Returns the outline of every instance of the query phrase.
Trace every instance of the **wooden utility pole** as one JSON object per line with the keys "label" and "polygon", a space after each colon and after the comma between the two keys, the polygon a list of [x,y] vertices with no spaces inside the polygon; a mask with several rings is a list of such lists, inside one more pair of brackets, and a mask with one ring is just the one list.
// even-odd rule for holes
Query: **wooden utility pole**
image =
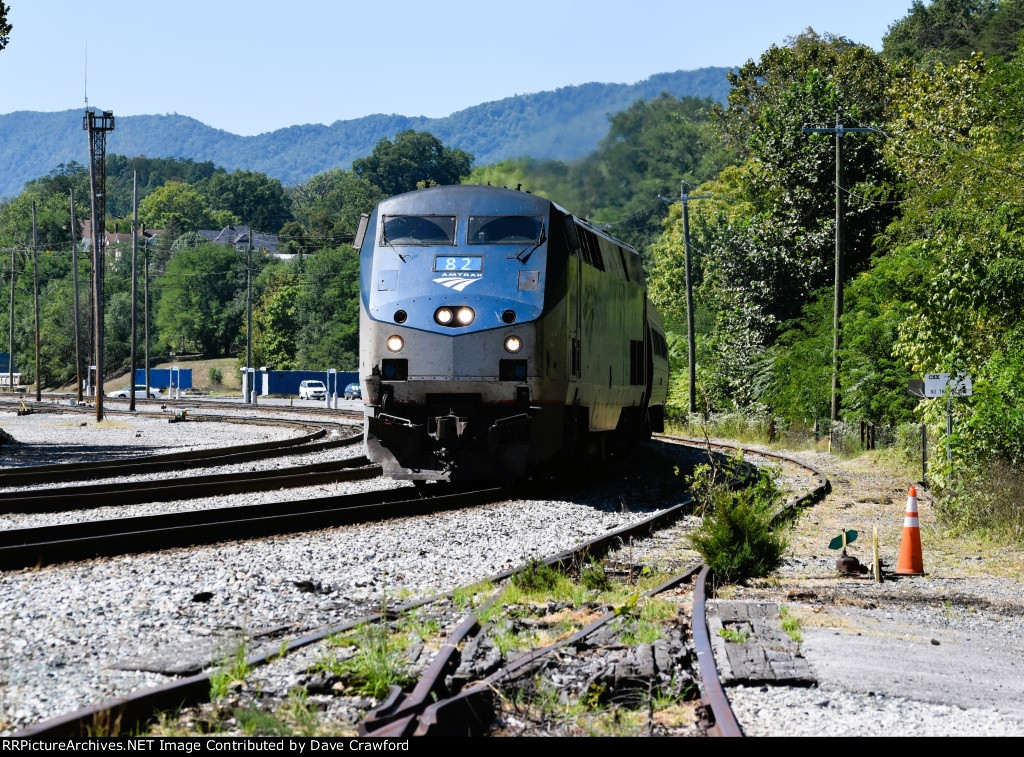
{"label": "wooden utility pole", "polygon": [[13,381],[14,367],[14,300],[15,278],[15,248],[11,247],[11,271],[10,294],[9,327],[9,388],[13,393],[14,389]]}
{"label": "wooden utility pole", "polygon": [[[691,257],[689,231],[688,204],[690,200],[707,199],[712,195],[689,195],[686,190],[687,182],[682,182],[679,200],[682,205],[683,222],[685,279],[687,319],[688,369],[688,395],[689,413],[696,413],[695,346],[695,336]],[[660,198],[674,202],[678,198]]]}
{"label": "wooden utility pole", "polygon": [[[136,169],[133,174],[133,210],[132,233],[132,258],[131,262],[132,268],[131,291],[131,335],[130,358],[130,411],[135,411],[135,384],[137,337],[136,323],[137,311],[136,305],[137,259],[138,213],[137,181],[138,177]],[[145,395],[148,399],[148,387]]]}
{"label": "wooden utility pole", "polygon": [[82,376],[81,371],[82,364],[81,355],[80,323],[79,312],[79,289],[77,255],[75,236],[75,225],[76,221],[73,188],[70,192],[70,228],[73,282],[74,293],[73,293],[75,349],[77,392],[77,400],[80,404],[83,400]]}
{"label": "wooden utility pole", "polygon": [[38,257],[38,243],[36,209],[36,204],[33,200],[32,207],[32,230],[33,238],[32,243],[34,278],[34,313],[35,335],[35,369],[36,401],[41,402],[40,352],[40,329],[39,296]]}
{"label": "wooden utility pole", "polygon": [[[148,398],[150,391],[150,347],[149,322],[149,239],[145,238],[144,245],[144,333],[145,355],[145,385]],[[145,236],[145,228],[143,225],[142,229],[144,238]]]}
{"label": "wooden utility pole", "polygon": [[843,163],[842,138],[845,133],[868,132],[878,132],[874,127],[846,128],[841,122],[841,115],[837,113],[835,127],[807,126],[803,128],[803,133],[832,133],[836,136],[835,155],[835,250],[833,342],[833,365],[831,395],[831,421],[839,421],[840,397],[840,382],[839,378],[841,338],[841,316],[843,305],[844,255],[843,251],[844,235],[844,220],[842,196],[843,178]]}

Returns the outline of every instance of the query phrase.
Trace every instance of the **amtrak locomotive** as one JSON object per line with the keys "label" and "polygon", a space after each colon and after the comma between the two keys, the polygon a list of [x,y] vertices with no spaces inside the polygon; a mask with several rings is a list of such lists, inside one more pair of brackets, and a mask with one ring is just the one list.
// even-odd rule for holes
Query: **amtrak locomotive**
{"label": "amtrak locomotive", "polygon": [[384,200],[361,221],[355,242],[361,257],[360,374],[363,378],[366,452],[390,477],[415,480],[519,479],[551,466],[619,454],[662,428],[668,381],[667,345],[658,315],[648,299],[640,258],[636,250],[600,231],[550,201],[526,192],[493,187],[460,185],[421,189]]}

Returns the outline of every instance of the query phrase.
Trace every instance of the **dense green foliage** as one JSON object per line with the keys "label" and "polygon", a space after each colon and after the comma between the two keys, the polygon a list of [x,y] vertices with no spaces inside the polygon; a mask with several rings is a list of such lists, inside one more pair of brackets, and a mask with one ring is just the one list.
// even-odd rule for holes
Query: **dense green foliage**
{"label": "dense green foliage", "polygon": [[990,56],[1010,57],[1015,53],[1022,39],[1021,32],[1024,27],[1024,3],[1019,0],[934,0],[927,5],[921,0],[914,0],[907,16],[891,25],[883,41],[883,54],[895,60],[906,58],[927,66],[937,63],[950,63],[968,58],[978,51]]}
{"label": "dense green foliage", "polygon": [[469,174],[473,156],[461,150],[445,147],[441,141],[429,133],[407,130],[398,134],[393,142],[385,138],[379,141],[370,156],[353,161],[353,170],[358,177],[377,187],[388,196],[400,194],[423,186],[456,184],[462,178]]}

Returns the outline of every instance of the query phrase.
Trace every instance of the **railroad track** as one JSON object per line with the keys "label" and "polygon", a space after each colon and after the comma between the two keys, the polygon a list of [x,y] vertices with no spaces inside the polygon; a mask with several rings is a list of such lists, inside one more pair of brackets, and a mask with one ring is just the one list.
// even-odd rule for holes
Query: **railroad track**
{"label": "railroad track", "polygon": [[[470,722],[476,722],[481,730],[487,721],[487,708],[478,697],[486,698],[486,694],[468,689],[449,697],[444,689],[443,680],[457,660],[457,640],[475,632],[476,620],[470,617],[456,632],[435,659],[428,672],[408,696],[397,693],[379,708],[363,727],[365,733],[380,736],[398,733],[427,735],[454,732],[464,733]],[[15,734],[19,737],[62,736],[85,734],[93,722],[120,722],[123,729],[146,721],[157,711],[173,709],[206,701],[209,695],[209,674],[199,674],[167,685],[112,700],[44,722]],[[711,735],[742,736],[717,676],[705,619],[703,615],[703,599],[708,581],[707,568],[694,565],[652,592],[657,592],[688,582],[696,574],[693,628],[701,679],[701,696],[712,712]],[[625,529],[614,532],[548,559],[549,565],[580,560],[581,555],[599,555],[617,541],[651,531],[672,520],[688,505],[688,501]],[[377,613],[288,642],[278,653],[290,652],[368,622],[374,622],[442,599],[431,597],[382,613]],[[780,509],[780,513],[811,502],[827,491],[828,483],[820,473],[811,469],[818,482],[813,488],[794,497]],[[709,445],[701,440],[660,437],[665,441],[721,450],[741,448],[722,444]],[[525,566],[520,566],[491,578],[495,582],[503,581]],[[248,665],[262,664],[275,654],[249,657]],[[758,451],[762,455],[801,465],[797,460]],[[534,651],[530,658],[537,660],[552,649]],[[595,630],[588,627],[575,635],[581,638]]]}
{"label": "railroad track", "polygon": [[[482,629],[476,614],[460,625],[443,646],[414,689],[407,695],[398,687],[393,687],[390,697],[371,712],[359,727],[359,735],[385,737],[485,735],[495,715],[494,699],[501,686],[535,670],[541,658],[567,646],[582,642],[620,615],[610,608],[603,616],[565,640],[522,656],[473,685],[458,692],[449,692],[444,684],[458,663],[458,646]],[[692,582],[693,596],[691,625],[700,673],[701,697],[713,715],[708,734],[723,737],[743,736],[742,730],[732,710],[717,671],[706,618],[705,599],[708,593],[710,572],[707,566],[696,564],[648,591],[643,596],[651,597]],[[816,478],[816,485],[786,502],[774,515],[777,520],[793,509],[810,503],[826,493],[829,485],[823,474],[787,456],[758,450],[758,455],[787,462],[812,471]],[[659,441],[679,443],[720,451],[750,452],[742,447],[696,439],[657,435]],[[658,516],[660,522],[670,521],[692,503],[690,498]],[[646,522],[616,532],[619,539],[636,536],[653,525]],[[578,555],[599,553],[605,546],[602,542],[586,546]],[[552,565],[566,563],[565,554],[549,558],[546,562]],[[477,614],[490,608],[488,603]]]}
{"label": "railroad track", "polygon": [[[17,529],[0,532],[0,570],[9,570],[95,558],[266,537],[392,518],[426,514],[478,505],[509,497],[508,488],[495,486],[471,489],[437,486],[438,494],[431,496],[411,487],[344,495],[156,515],[83,522],[64,525]],[[380,474],[375,465],[353,471],[362,477]]]}
{"label": "railroad track", "polygon": [[380,466],[371,464],[364,455],[349,459],[276,469],[238,473],[214,474],[190,477],[186,480],[163,479],[53,488],[26,489],[15,493],[0,494],[0,513],[44,513],[65,512],[103,507],[162,502],[202,497],[287,489],[374,477],[381,474]]}

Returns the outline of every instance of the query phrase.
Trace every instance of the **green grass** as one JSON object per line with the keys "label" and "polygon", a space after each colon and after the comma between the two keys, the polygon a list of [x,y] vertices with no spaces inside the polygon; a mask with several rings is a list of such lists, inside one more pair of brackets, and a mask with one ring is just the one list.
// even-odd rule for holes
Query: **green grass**
{"label": "green grass", "polygon": [[612,586],[611,580],[607,574],[602,563],[594,558],[590,558],[589,562],[581,568],[580,575],[580,582],[585,589],[601,592],[610,590]]}
{"label": "green grass", "polygon": [[330,654],[317,662],[316,669],[342,677],[354,691],[379,699],[384,699],[392,685],[406,686],[412,683],[412,679],[405,670],[406,662],[404,653],[410,643],[408,635],[392,634],[385,622],[366,624],[343,636],[331,638],[331,644],[335,646],[356,646],[356,651],[351,657],[343,658]]}
{"label": "green grass", "polygon": [[798,618],[792,615],[787,607],[782,605],[779,611],[782,629],[795,642],[800,643],[804,640],[800,630],[801,624]]}
{"label": "green grass", "polygon": [[245,681],[252,670],[247,661],[247,647],[244,639],[242,639],[233,654],[224,660],[210,676],[210,698],[215,701],[225,698],[235,684]]}
{"label": "green grass", "polygon": [[728,642],[741,644],[747,642],[749,637],[744,631],[736,629],[724,628],[719,630],[718,634]]}
{"label": "green grass", "polygon": [[466,610],[477,606],[493,593],[494,587],[492,582],[485,580],[468,586],[458,587],[454,590],[452,600],[454,605],[460,610]]}

